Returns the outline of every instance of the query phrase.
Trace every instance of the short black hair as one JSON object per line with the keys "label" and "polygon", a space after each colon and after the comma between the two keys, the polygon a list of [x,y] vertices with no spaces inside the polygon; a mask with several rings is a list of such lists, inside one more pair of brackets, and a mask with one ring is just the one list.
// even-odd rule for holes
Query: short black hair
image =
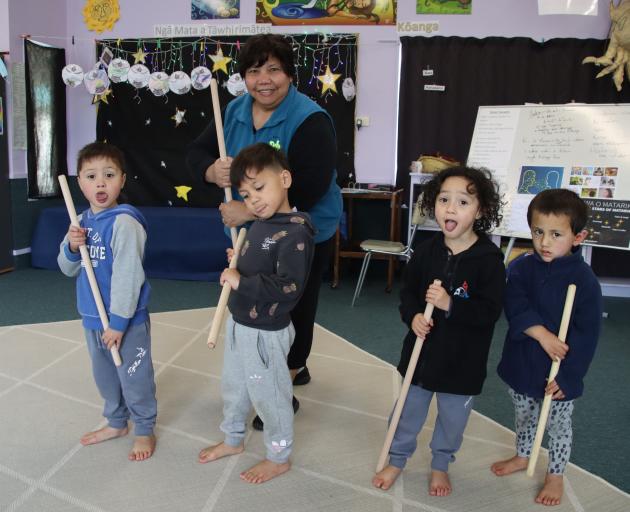
{"label": "short black hair", "polygon": [[289,170],[289,164],[287,158],[283,152],[274,148],[268,144],[264,143],[257,143],[246,147],[238,153],[232,162],[230,170],[230,177],[231,183],[234,187],[238,187],[244,180],[248,172],[254,171],[257,173],[265,169],[271,169],[280,172],[283,170]]}
{"label": "short black hair", "polygon": [[114,162],[120,169],[123,173],[126,173],[125,162],[125,158],[123,152],[117,147],[111,144],[100,142],[93,142],[85,146],[78,152],[77,161],[77,175],[79,174],[83,165],[88,161],[98,158],[108,158]]}
{"label": "short black hair", "polygon": [[450,177],[464,177],[469,183],[467,189],[469,193],[475,195],[479,201],[481,216],[473,223],[473,230],[477,233],[486,233],[494,226],[499,226],[502,219],[501,209],[503,204],[498,190],[498,186],[490,171],[486,169],[462,166],[455,166],[444,169],[422,187],[423,194],[421,202],[421,210],[434,219],[435,213],[435,204],[443,183]]}
{"label": "short black hair", "polygon": [[245,42],[239,56],[238,67],[238,71],[244,80],[247,70],[253,67],[260,67],[271,57],[275,57],[279,61],[284,73],[293,79],[297,78],[294,60],[293,49],[291,45],[286,38],[278,34],[261,34],[251,37]]}
{"label": "short black hair", "polygon": [[538,193],[530,203],[528,207],[527,216],[528,225],[531,227],[531,223],[534,211],[544,215],[565,215],[569,217],[571,227],[573,234],[577,234],[583,230],[586,225],[588,218],[588,207],[584,201],[574,192],[567,189],[560,188],[558,189],[548,189]]}

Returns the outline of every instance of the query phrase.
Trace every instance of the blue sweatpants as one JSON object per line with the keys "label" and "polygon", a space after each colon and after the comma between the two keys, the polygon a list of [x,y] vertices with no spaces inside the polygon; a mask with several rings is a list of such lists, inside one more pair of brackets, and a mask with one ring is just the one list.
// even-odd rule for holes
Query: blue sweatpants
{"label": "blue sweatpants", "polygon": [[[455,461],[455,454],[461,446],[463,439],[463,435],[473,404],[473,396],[459,395],[436,392],[438,413],[430,446],[432,453],[431,469],[446,472],[450,463]],[[412,384],[409,389],[396,432],[389,453],[391,465],[401,469],[405,467],[407,460],[415,452],[417,445],[417,438],[425,422],[434,392],[426,390],[420,386]]]}
{"label": "blue sweatpants", "polygon": [[91,359],[94,379],[101,396],[105,401],[103,415],[107,420],[110,427],[118,429],[125,428],[130,417],[135,425],[135,435],[152,435],[156,420],[157,410],[156,391],[151,353],[150,320],[145,322],[129,326],[123,337],[119,351],[123,363],[120,367],[116,367],[110,352],[101,340],[102,330],[85,329],[88,348]]}

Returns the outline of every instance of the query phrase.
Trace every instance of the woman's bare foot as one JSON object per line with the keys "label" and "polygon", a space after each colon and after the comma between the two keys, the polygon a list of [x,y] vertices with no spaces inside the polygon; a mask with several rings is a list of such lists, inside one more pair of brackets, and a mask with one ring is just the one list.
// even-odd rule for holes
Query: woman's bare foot
{"label": "woman's bare foot", "polygon": [[528,465],[528,458],[515,455],[515,456],[509,459],[501,461],[495,462],[491,467],[491,471],[497,476],[505,476],[515,472],[521,471],[526,469]]}
{"label": "woman's bare foot", "polygon": [[266,459],[240,474],[241,479],[249,483],[263,483],[284,473],[290,469],[290,462],[282,463],[275,463]]}
{"label": "woman's bare foot", "polygon": [[559,474],[547,474],[546,476],[544,485],[535,500],[536,503],[542,504],[548,506],[554,506],[560,504],[563,493],[563,475]]}
{"label": "woman's bare foot", "polygon": [[213,461],[227,456],[239,454],[244,451],[244,445],[236,446],[237,447],[228,445],[222,442],[216,445],[210,446],[200,451],[198,458],[198,462],[205,463]]}
{"label": "woman's bare foot", "polygon": [[377,488],[384,490],[388,490],[395,482],[402,471],[403,470],[392,465],[388,465],[375,475],[372,480],[372,485]]}
{"label": "woman's bare foot", "polygon": [[429,494],[432,496],[439,496],[441,497],[450,495],[452,491],[450,480],[446,472],[436,470],[432,470],[430,483],[429,488]]}
{"label": "woman's bare foot", "polygon": [[147,436],[141,435],[135,437],[133,446],[128,456],[129,460],[134,461],[142,461],[151,457],[155,450],[156,444],[156,437],[152,434]]}
{"label": "woman's bare foot", "polygon": [[98,430],[89,432],[83,435],[80,441],[80,443],[84,446],[95,444],[112,439],[124,436],[128,433],[128,426],[121,429],[117,429],[107,426]]}

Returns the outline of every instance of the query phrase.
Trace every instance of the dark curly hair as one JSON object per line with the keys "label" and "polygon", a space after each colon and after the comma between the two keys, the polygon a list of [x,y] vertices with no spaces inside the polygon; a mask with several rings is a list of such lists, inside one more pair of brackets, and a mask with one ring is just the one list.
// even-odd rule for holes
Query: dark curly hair
{"label": "dark curly hair", "polygon": [[479,202],[481,214],[480,218],[475,220],[473,227],[475,233],[486,233],[494,227],[499,226],[502,219],[501,209],[503,205],[496,181],[492,177],[491,173],[488,169],[460,166],[445,168],[430,181],[423,186],[423,194],[420,206],[423,213],[433,218],[435,214],[435,204],[443,183],[450,177],[462,177],[469,181],[467,189],[470,194],[474,194]]}
{"label": "dark curly hair", "polygon": [[239,55],[238,71],[244,80],[247,70],[253,67],[260,67],[271,57],[275,57],[279,62],[285,74],[293,79],[296,79],[296,72],[292,46],[286,38],[278,34],[259,34],[249,38],[244,45],[242,50]]}

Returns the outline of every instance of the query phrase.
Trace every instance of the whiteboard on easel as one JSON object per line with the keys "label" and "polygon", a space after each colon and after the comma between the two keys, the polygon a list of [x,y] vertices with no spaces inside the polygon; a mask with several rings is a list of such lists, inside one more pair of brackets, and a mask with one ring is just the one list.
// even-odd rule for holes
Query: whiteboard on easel
{"label": "whiteboard on easel", "polygon": [[468,166],[483,167],[491,170],[505,202],[503,222],[492,234],[522,238],[531,238],[526,216],[528,205],[537,193],[547,188],[565,188],[573,190],[590,206],[591,214],[587,227],[589,234],[586,244],[630,250],[630,104],[611,104],[591,105],[569,104],[564,105],[485,106],[479,107],[467,163]]}

